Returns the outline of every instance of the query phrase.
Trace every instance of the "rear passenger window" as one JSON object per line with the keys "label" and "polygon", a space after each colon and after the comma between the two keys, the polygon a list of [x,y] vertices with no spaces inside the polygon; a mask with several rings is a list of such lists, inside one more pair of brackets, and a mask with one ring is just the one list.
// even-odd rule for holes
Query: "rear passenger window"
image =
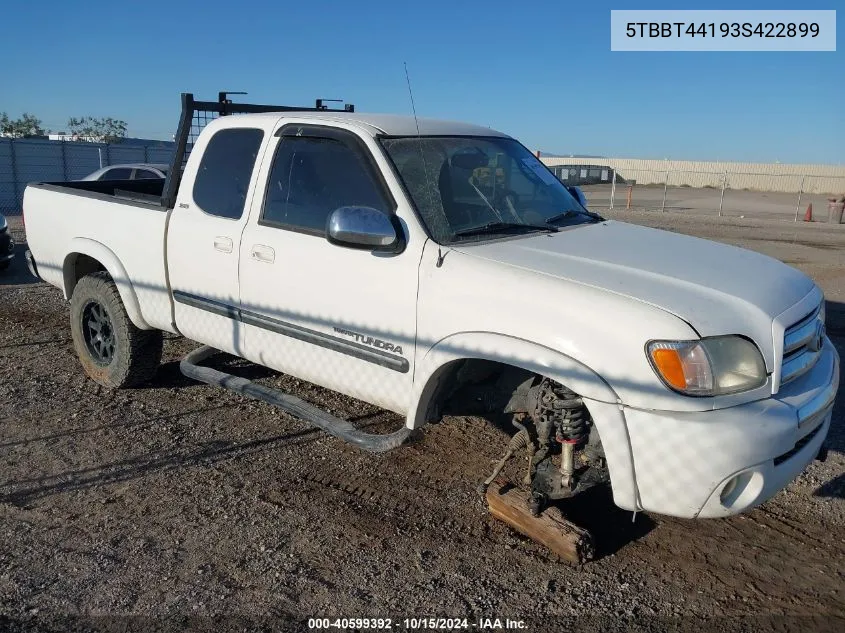
{"label": "rear passenger window", "polygon": [[325,234],[328,216],[338,207],[354,205],[372,207],[389,213],[391,207],[378,186],[362,150],[335,138],[307,136],[284,136],[280,142],[269,178],[261,222],[310,233]]}
{"label": "rear passenger window", "polygon": [[263,136],[262,130],[247,128],[234,128],[218,131],[210,140],[202,156],[193,188],[193,200],[206,213],[224,218],[237,219],[241,217],[245,206],[247,190]]}

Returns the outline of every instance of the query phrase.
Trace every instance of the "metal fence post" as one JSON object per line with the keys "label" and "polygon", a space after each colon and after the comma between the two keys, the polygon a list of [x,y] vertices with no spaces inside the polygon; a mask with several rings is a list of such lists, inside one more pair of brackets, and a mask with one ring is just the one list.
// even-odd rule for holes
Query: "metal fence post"
{"label": "metal fence post", "polygon": [[801,183],[799,188],[798,199],[796,206],[795,216],[794,218],[794,222],[797,222],[800,208],[802,194],[804,186],[806,175],[802,175]]}
{"label": "metal fence post", "polygon": [[102,148],[98,146],[97,148],[98,154],[99,164],[99,168],[102,169],[104,165],[103,164]]}
{"label": "metal fence post", "polygon": [[68,175],[67,161],[66,152],[66,144],[64,141],[60,141],[62,166],[63,180],[68,181],[69,180]]}
{"label": "metal fence post", "polygon": [[725,171],[723,175],[723,180],[721,192],[720,196],[720,200],[718,216],[721,217],[723,208],[723,201],[726,187],[727,179],[727,172]]}
{"label": "metal fence post", "polygon": [[671,173],[667,169],[666,173],[664,185],[664,190],[662,203],[661,210],[665,212],[665,207],[667,194],[669,174]]}
{"label": "metal fence post", "polygon": [[12,171],[13,191],[15,203],[15,208],[17,209],[19,202],[19,186],[15,147],[15,139],[9,139],[10,147],[10,154]]}
{"label": "metal fence post", "polygon": [[616,184],[616,172],[614,168],[612,179],[611,187],[610,206],[611,211],[614,207],[614,200]]}

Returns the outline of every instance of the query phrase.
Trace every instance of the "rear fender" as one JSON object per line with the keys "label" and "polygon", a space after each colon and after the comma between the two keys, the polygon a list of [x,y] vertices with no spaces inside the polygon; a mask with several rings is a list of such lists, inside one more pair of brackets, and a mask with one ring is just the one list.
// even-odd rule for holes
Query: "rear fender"
{"label": "rear fender", "polygon": [[69,245],[69,254],[65,257],[62,268],[63,274],[63,289],[66,299],[70,299],[78,279],[76,275],[76,262],[79,255],[86,255],[98,261],[109,274],[115,283],[128,316],[135,326],[141,329],[153,329],[143,318],[138,299],[128,275],[123,265],[113,251],[101,243],[91,239],[78,237],[72,239]]}

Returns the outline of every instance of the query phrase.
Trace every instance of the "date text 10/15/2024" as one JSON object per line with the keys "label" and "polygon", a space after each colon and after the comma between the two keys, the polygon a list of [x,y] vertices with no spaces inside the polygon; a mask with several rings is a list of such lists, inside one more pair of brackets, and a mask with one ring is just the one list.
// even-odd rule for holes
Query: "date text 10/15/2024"
{"label": "date text 10/15/2024", "polygon": [[522,619],[499,618],[480,618],[473,620],[466,618],[421,618],[309,618],[307,625],[310,630],[403,630],[436,630],[447,631],[470,630],[527,630],[527,623]]}

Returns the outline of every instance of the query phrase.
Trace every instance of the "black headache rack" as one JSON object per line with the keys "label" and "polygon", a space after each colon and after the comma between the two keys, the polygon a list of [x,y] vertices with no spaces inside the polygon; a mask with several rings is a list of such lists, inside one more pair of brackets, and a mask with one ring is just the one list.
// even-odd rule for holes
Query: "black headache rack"
{"label": "black headache rack", "polygon": [[175,139],[176,151],[165,181],[161,201],[164,208],[172,208],[175,204],[182,173],[195,142],[202,130],[208,123],[220,116],[235,114],[301,111],[306,112],[354,112],[354,105],[346,104],[341,108],[330,108],[326,103],[342,103],[342,100],[332,99],[317,99],[314,107],[291,106],[260,104],[234,103],[228,97],[232,94],[247,94],[240,92],[219,92],[217,101],[196,101],[192,93],[181,93],[182,108],[180,120]]}

